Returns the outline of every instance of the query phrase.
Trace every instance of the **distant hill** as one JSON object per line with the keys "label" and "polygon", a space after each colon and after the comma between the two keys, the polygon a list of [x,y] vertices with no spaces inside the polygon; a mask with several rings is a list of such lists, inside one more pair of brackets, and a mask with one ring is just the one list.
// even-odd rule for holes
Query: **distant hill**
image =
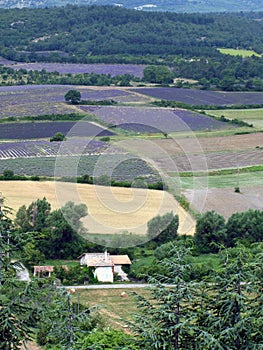
{"label": "distant hill", "polygon": [[0,0],[0,8],[12,8],[16,7],[21,8],[25,7],[36,8],[40,8],[58,6],[65,6],[66,4],[77,5],[111,5],[122,6],[122,7],[148,11],[160,11],[183,12],[229,12],[252,11],[263,11],[263,0],[187,0],[115,0]]}

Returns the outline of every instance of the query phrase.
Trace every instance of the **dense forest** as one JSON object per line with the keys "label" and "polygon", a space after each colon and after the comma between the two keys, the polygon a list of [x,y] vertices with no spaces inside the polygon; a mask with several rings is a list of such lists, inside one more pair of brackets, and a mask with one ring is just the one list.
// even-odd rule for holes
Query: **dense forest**
{"label": "dense forest", "polygon": [[[92,63],[141,63],[153,66],[168,66],[171,74],[164,79],[156,79],[153,71],[148,72],[154,77],[144,77],[144,81],[159,83],[169,83],[174,78],[182,78],[195,79],[201,88],[209,88],[214,87],[224,90],[262,90],[263,68],[263,59],[261,55],[263,51],[263,13],[216,14],[188,14],[140,12],[116,7],[104,6],[93,6],[87,7],[67,6],[62,8],[0,10],[0,55],[9,60],[28,62],[44,61],[49,62]],[[74,77],[56,76],[55,80],[49,76],[44,79],[38,79],[38,83],[56,83],[86,84],[82,77],[78,77],[77,82]],[[252,50],[252,56],[246,57],[220,53],[219,48],[228,48]],[[106,76],[94,85],[108,85],[112,83]],[[123,85],[128,85],[132,77],[122,77],[117,83]],[[1,73],[5,75],[13,73],[9,70]],[[30,83],[37,83],[34,79],[30,78]],[[17,83],[17,79],[12,78]]]}
{"label": "dense forest", "polygon": [[32,61],[36,58],[35,52],[47,51],[56,52],[48,59],[52,60],[60,58],[60,60],[74,62],[90,62],[98,56],[124,55],[138,56],[140,62],[150,54],[160,58],[172,55],[176,62],[178,55],[190,59],[194,57],[219,57],[220,55],[216,48],[243,48],[252,49],[259,53],[263,52],[263,32],[262,13],[258,13],[256,18],[250,18],[249,14],[188,14],[139,12],[116,7],[100,6],[81,7],[73,6],[67,6],[62,8],[34,9],[16,9],[0,11],[0,53],[6,58],[18,60],[28,59]]}

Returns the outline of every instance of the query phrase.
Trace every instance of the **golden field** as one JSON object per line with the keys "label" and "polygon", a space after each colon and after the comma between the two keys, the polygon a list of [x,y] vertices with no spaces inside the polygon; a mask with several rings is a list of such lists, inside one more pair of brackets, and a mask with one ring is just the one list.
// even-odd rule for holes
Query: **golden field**
{"label": "golden field", "polygon": [[68,201],[72,201],[77,204],[84,203],[88,206],[88,216],[83,219],[84,226],[87,228],[89,233],[96,233],[107,234],[127,232],[132,232],[138,234],[145,234],[147,230],[147,223],[150,219],[159,214],[161,215],[172,211],[180,217],[179,234],[194,234],[195,228],[195,222],[191,216],[181,207],[171,194],[163,191],[129,188],[111,187],[50,181],[37,182],[31,181],[2,181],[0,184],[0,191],[5,200],[5,205],[12,207],[15,213],[22,204],[28,205],[33,201],[45,197],[52,206],[52,210],[57,209],[64,205]]}

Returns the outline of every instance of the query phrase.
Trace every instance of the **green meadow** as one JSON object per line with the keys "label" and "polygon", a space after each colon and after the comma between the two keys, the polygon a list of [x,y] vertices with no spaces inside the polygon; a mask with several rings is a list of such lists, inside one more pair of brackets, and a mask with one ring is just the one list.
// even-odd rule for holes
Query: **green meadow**
{"label": "green meadow", "polygon": [[263,128],[263,108],[258,108],[260,109],[234,109],[214,110],[206,110],[205,112],[209,115],[211,115],[217,117],[221,117],[222,115],[229,119],[236,119],[244,121],[250,124],[253,124],[254,127],[259,128]]}
{"label": "green meadow", "polygon": [[219,48],[217,49],[220,53],[235,56],[249,57],[254,56],[260,57],[263,56],[259,54],[252,50],[241,49],[223,48]]}

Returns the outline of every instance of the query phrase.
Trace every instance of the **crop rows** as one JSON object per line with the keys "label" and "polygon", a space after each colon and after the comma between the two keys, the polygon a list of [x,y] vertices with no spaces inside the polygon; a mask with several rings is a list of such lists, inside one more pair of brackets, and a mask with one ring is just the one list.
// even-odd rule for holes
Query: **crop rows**
{"label": "crop rows", "polygon": [[[98,155],[83,155],[80,157],[60,157],[58,162],[58,157],[37,157],[27,158],[5,159],[1,159],[0,166],[0,174],[6,169],[12,170],[16,175],[39,176],[52,176],[62,174],[66,177],[70,177],[81,176],[85,174],[92,176],[98,177],[102,175],[108,175],[112,180],[121,181],[127,181],[131,182],[138,177],[143,178],[149,183],[154,183],[161,180],[160,175],[148,164],[143,160],[139,158],[133,158],[129,159],[129,156],[117,153],[115,154],[109,154],[102,158]],[[67,168],[65,173],[65,164],[70,162],[75,165],[78,162],[76,170],[73,166],[70,173]]]}
{"label": "crop rows", "polygon": [[65,104],[65,95],[71,88],[80,91],[82,100],[110,100],[112,99],[118,102],[126,101],[127,102],[140,99],[142,100],[145,98],[124,90],[120,89],[106,88],[96,89],[80,86],[58,85],[23,85],[19,86],[8,86],[0,87],[0,117],[21,116],[51,114],[62,113],[62,114],[75,112],[79,109],[75,106]]}
{"label": "crop rows", "polygon": [[87,122],[40,122],[32,123],[28,122],[26,123],[6,123],[0,124],[0,139],[18,139],[22,140],[44,138],[49,138],[59,132],[63,133],[64,135],[75,136],[87,137],[104,136],[110,136],[114,134],[114,133],[108,130],[102,128],[97,125]]}
{"label": "crop rows", "polygon": [[14,69],[25,69],[29,71],[34,70],[40,71],[44,69],[48,72],[57,72],[63,74],[69,74],[67,73],[75,74],[79,74],[90,73],[111,75],[112,77],[127,74],[132,75],[139,78],[143,77],[143,71],[146,67],[145,65],[125,64],[76,64],[54,63],[22,63],[10,64],[7,60],[2,63]]}
{"label": "crop rows", "polygon": [[[255,150],[251,150],[234,152],[213,152],[204,154],[186,155],[180,155],[171,157],[179,172],[186,171],[206,171],[207,169],[211,170],[233,168],[238,168],[250,166],[263,164],[263,152],[259,149]],[[169,169],[169,164],[165,167]],[[202,166],[206,165],[205,170]],[[169,161],[171,162],[171,158]]]}
{"label": "crop rows", "polygon": [[130,90],[135,91],[139,93],[147,95],[160,99],[172,101],[181,102],[191,105],[230,105],[263,104],[263,92],[224,92],[203,90],[199,90],[178,88],[161,88],[140,88]]}
{"label": "crop rows", "polygon": [[58,155],[62,155],[66,156],[87,154],[90,155],[98,155],[106,153],[110,154],[120,152],[120,150],[116,148],[110,146],[107,142],[103,142],[95,140],[71,140],[69,141],[59,142],[37,141],[8,142],[4,143],[0,143],[0,159],[18,158],[41,157],[54,157]]}
{"label": "crop rows", "polygon": [[95,114],[97,117],[110,124],[115,125],[126,130],[142,133],[149,132],[149,133],[160,132],[170,133],[169,132],[196,130],[207,130],[225,128],[226,124],[209,117],[190,111],[179,109],[153,108],[120,107],[104,106],[84,106],[80,108],[87,112]]}

